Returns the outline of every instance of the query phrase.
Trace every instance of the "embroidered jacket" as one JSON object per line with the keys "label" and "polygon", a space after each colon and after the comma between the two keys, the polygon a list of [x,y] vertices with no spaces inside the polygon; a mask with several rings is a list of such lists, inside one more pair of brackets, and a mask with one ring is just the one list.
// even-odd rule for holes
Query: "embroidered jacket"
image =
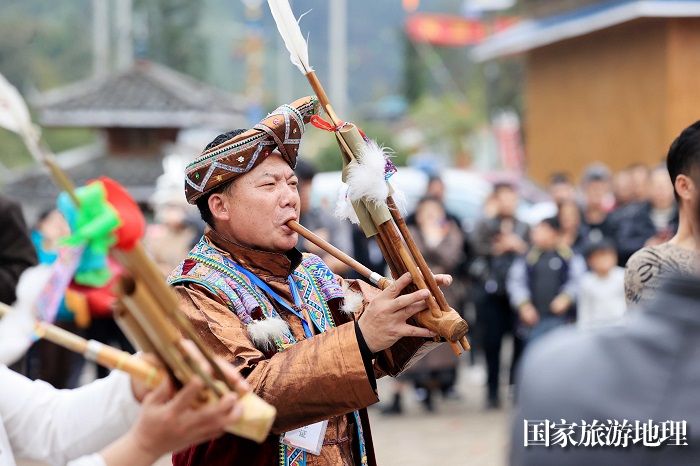
{"label": "embroidered jacket", "polygon": [[[345,287],[363,293],[363,306],[379,291],[361,282],[345,281],[336,277],[329,278],[325,265],[315,256],[302,257],[296,249],[284,254],[253,250],[229,242],[213,231],[209,231],[188,257],[169,277],[180,299],[181,307],[211,350],[239,367],[257,394],[277,408],[278,416],[273,427],[273,434],[261,445],[229,435],[175,454],[172,461],[177,466],[240,464],[251,465],[276,465],[284,462],[278,437],[284,432],[326,419],[330,420],[320,456],[304,455],[306,465],[345,465],[376,464],[365,407],[378,401],[363,361],[352,317],[340,311]],[[290,275],[300,280],[304,274],[315,277],[316,292],[303,297],[311,316],[319,307],[331,325],[322,333],[306,340],[300,319],[255,288],[232,277],[226,281],[220,273],[211,273],[230,260],[253,273],[289,302],[293,302],[287,279]],[[433,346],[420,339],[402,339],[375,360],[374,375],[378,377],[387,374],[396,375]],[[271,347],[261,348],[253,343],[249,333],[250,325],[257,321],[277,316],[285,322],[289,333]],[[360,433],[364,439],[364,456],[360,452]],[[205,255],[211,262],[199,260],[204,249]],[[320,297],[325,303],[314,302],[313,295]],[[293,458],[288,464],[305,464]]]}

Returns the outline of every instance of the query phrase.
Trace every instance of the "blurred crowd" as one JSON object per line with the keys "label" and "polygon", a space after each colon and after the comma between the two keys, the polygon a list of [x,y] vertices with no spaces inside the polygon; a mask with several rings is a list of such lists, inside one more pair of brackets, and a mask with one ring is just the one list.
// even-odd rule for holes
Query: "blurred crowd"
{"label": "blurred crowd", "polygon": [[[577,184],[567,173],[552,173],[547,189],[557,212],[552,217],[519,219],[518,213],[521,202],[518,184],[509,182],[495,182],[478,219],[460,219],[445,208],[445,185],[438,175],[431,177],[424,195],[407,218],[412,233],[433,272],[453,274],[457,282],[447,291],[447,301],[471,323],[470,338],[475,349],[471,354],[472,365],[485,361],[487,385],[486,407],[495,408],[501,405],[502,361],[509,358],[508,381],[512,386],[519,358],[525,346],[557,327],[571,324],[586,329],[619,324],[626,310],[624,265],[633,253],[646,246],[658,245],[670,239],[677,229],[678,215],[673,188],[664,166],[652,167],[636,165],[614,173],[601,164],[588,167]],[[446,398],[459,396],[454,389],[458,366],[448,346],[444,345],[427,356],[395,382],[395,396],[382,410],[389,415],[402,413],[402,394],[411,386],[428,411],[433,411],[436,394]],[[344,249],[379,271],[383,265],[378,250],[373,261],[368,251],[377,247],[364,239],[359,229],[341,225],[322,209],[312,209],[302,200],[302,222]],[[302,193],[309,188],[311,178],[307,167],[301,181]],[[347,270],[339,267],[337,273],[346,274]],[[508,354],[501,354],[504,347],[509,348]]]}

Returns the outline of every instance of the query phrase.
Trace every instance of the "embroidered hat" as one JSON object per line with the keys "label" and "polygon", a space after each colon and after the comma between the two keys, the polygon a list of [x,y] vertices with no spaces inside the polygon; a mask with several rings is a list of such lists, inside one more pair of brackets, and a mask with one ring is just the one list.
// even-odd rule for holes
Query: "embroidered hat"
{"label": "embroidered hat", "polygon": [[293,169],[296,165],[298,149],[304,129],[304,125],[309,122],[312,116],[318,113],[320,107],[316,97],[309,96],[297,100],[290,104],[280,106],[252,128],[219,145],[205,151],[185,168],[185,194],[189,204],[195,204],[198,198],[220,185],[250,171],[269,156],[276,149]]}

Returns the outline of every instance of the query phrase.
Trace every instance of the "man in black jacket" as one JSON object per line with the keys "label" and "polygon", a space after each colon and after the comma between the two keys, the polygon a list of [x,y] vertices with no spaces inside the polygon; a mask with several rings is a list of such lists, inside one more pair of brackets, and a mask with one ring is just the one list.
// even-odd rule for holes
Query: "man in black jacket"
{"label": "man in black jacket", "polygon": [[624,326],[603,329],[588,333],[572,328],[559,330],[542,339],[524,354],[519,375],[519,403],[513,423],[511,442],[511,465],[555,466],[643,464],[676,465],[700,464],[700,404],[696,390],[700,383],[700,365],[697,361],[700,350],[700,278],[696,276],[677,276],[668,281],[654,300],[644,303],[640,312],[632,313]]}
{"label": "man in black jacket", "polygon": [[20,276],[25,269],[37,263],[36,253],[28,234],[27,227],[23,217],[20,205],[4,196],[0,195],[0,235],[0,303],[11,304],[16,300],[15,289]]}
{"label": "man in black jacket", "polygon": [[[515,315],[510,303],[506,287],[507,275],[515,259],[527,251],[528,226],[515,217],[518,201],[518,195],[514,186],[506,183],[499,183],[494,186],[494,197],[497,211],[494,217],[484,219],[476,228],[474,240],[474,249],[478,257],[471,266],[471,273],[479,283],[476,292],[475,302],[478,315],[478,325],[483,333],[483,343],[487,366],[487,378],[488,390],[487,407],[496,408],[500,405],[499,394],[500,355],[503,337],[513,332]],[[514,334],[514,350],[511,366],[511,384],[513,371],[518,359],[522,341]]]}

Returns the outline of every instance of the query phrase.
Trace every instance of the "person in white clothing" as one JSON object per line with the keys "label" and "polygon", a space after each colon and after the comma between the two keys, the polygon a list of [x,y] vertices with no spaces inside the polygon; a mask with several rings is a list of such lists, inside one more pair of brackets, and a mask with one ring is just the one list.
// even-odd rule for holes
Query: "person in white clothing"
{"label": "person in white clothing", "polygon": [[[74,390],[58,390],[43,381],[32,381],[6,367],[21,355],[10,338],[0,339],[0,466],[15,466],[15,458],[44,462],[51,465],[90,466],[144,466],[152,464],[163,455],[221,435],[225,427],[235,421],[241,414],[233,393],[224,396],[215,404],[197,407],[197,396],[203,388],[202,380],[195,378],[176,392],[168,381],[151,392],[124,373],[115,371],[108,377]],[[0,336],[23,330],[15,317],[0,319]],[[232,366],[224,362],[221,367],[231,382],[241,389],[247,389],[246,383]]]}
{"label": "person in white clothing", "polygon": [[581,280],[577,305],[577,327],[588,329],[620,324],[626,309],[624,284],[625,270],[617,265],[618,258],[615,245],[606,239],[589,245],[586,251],[588,265],[590,270],[584,274]]}

